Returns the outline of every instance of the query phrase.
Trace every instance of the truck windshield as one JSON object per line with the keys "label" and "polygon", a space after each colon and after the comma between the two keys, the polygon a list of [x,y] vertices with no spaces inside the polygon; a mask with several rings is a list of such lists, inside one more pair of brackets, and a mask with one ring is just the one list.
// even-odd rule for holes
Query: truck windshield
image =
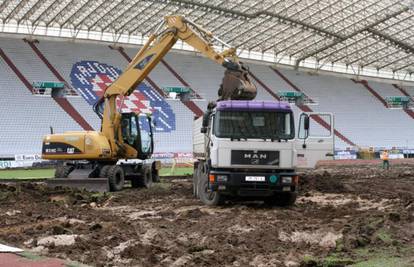
{"label": "truck windshield", "polygon": [[222,138],[247,139],[274,139],[278,140],[283,139],[294,139],[294,127],[293,116],[291,112],[259,111],[218,111],[216,114],[213,130],[215,135]]}

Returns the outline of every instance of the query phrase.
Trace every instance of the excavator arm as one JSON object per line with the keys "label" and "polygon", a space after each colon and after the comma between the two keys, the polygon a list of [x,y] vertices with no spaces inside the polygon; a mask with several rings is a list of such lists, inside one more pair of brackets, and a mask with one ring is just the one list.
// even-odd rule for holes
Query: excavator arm
{"label": "excavator arm", "polygon": [[[220,100],[225,99],[253,99],[256,95],[256,88],[250,80],[248,76],[248,70],[238,60],[235,49],[213,36],[211,32],[192,22],[182,16],[166,16],[164,20],[160,23],[155,32],[151,35],[146,43],[135,56],[121,75],[107,88],[101,101],[104,106],[103,110],[102,125],[102,132],[108,139],[110,143],[113,157],[122,153],[126,158],[132,158],[136,157],[136,150],[124,143],[122,139],[121,128],[121,114],[117,111],[117,96],[127,96],[133,93],[137,85],[141,83],[148,75],[153,68],[162,60],[165,55],[174,45],[180,39],[210,59],[223,66],[227,69],[219,92]],[[227,49],[220,53],[215,50],[212,44],[213,39],[221,43]]]}

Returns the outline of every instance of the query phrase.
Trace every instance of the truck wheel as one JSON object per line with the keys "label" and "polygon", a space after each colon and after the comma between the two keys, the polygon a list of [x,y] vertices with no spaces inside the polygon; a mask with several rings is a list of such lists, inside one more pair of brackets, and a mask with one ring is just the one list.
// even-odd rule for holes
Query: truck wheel
{"label": "truck wheel", "polygon": [[197,169],[194,170],[193,175],[193,184],[192,182],[193,195],[196,199],[197,198],[199,197],[198,190],[198,178],[200,174],[200,164],[198,164]]}
{"label": "truck wheel", "polygon": [[110,191],[118,191],[122,190],[124,183],[124,172],[122,168],[120,166],[116,165],[111,165],[107,173],[107,176],[109,184]]}
{"label": "truck wheel", "polygon": [[295,203],[297,196],[297,192],[290,192],[288,193],[284,193],[276,194],[273,196],[266,199],[265,200],[265,204],[269,205],[270,206],[279,206],[284,207],[293,205]]}
{"label": "truck wheel", "polygon": [[72,172],[74,168],[73,166],[61,165],[56,167],[54,177],[57,178],[67,178],[71,172]]}
{"label": "truck wheel", "polygon": [[198,177],[198,194],[202,202],[207,205],[212,206],[218,206],[224,203],[224,196],[222,196],[219,192],[213,191],[209,191],[208,188],[209,185],[208,180],[208,176],[207,174],[203,172]]}
{"label": "truck wheel", "polygon": [[132,187],[136,188],[139,187],[143,187],[148,188],[152,187],[153,183],[153,179],[152,174],[151,167],[143,167],[141,175],[133,178],[131,179],[131,183]]}

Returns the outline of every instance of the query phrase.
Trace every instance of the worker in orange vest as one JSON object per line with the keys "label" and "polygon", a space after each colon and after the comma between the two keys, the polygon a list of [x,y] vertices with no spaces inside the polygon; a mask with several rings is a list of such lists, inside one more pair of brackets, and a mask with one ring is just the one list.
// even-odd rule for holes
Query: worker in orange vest
{"label": "worker in orange vest", "polygon": [[389,157],[388,150],[384,150],[381,155],[381,157],[383,161],[383,165],[382,166],[384,170],[386,168],[388,170],[390,166],[389,161]]}

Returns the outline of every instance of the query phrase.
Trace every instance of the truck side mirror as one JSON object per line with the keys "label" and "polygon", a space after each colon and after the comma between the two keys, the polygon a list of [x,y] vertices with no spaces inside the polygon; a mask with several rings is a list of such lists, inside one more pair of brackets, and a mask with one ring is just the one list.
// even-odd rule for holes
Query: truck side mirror
{"label": "truck side mirror", "polygon": [[310,122],[309,117],[310,116],[306,116],[304,122],[304,128],[306,131],[307,133],[309,130]]}
{"label": "truck side mirror", "polygon": [[207,128],[208,127],[210,114],[208,111],[207,113],[203,114],[202,126],[203,128]]}
{"label": "truck side mirror", "polygon": [[308,138],[309,134],[310,122],[309,115],[304,113],[303,112],[300,116],[299,125],[299,131],[298,135],[299,139],[301,139],[305,140]]}
{"label": "truck side mirror", "polygon": [[209,112],[205,112],[207,113],[204,113],[202,121],[202,126],[200,132],[203,133],[207,133],[207,129],[209,124],[210,115],[211,113]]}

